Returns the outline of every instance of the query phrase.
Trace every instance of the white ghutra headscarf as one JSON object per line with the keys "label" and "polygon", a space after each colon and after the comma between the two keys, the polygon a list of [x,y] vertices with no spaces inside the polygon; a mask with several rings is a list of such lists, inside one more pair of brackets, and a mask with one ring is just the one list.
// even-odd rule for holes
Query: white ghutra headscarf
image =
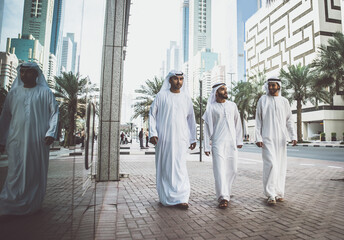
{"label": "white ghutra headscarf", "polygon": [[267,95],[271,95],[269,93],[268,84],[269,82],[273,82],[277,83],[280,87],[280,89],[278,93],[278,96],[281,96],[281,88],[282,86],[281,79],[280,79],[277,77],[271,77],[269,78],[268,78],[264,85],[265,90]]}
{"label": "white ghutra headscarf", "polygon": [[25,85],[21,79],[20,73],[20,69],[23,67],[29,69],[34,69],[37,71],[38,75],[36,79],[36,84],[39,85],[47,87],[49,87],[47,82],[40,68],[37,63],[33,62],[27,62],[20,64],[17,68],[17,76],[13,83],[11,87],[11,90],[17,87]]}
{"label": "white ghutra headscarf", "polygon": [[[169,79],[173,76],[183,76],[183,72],[174,70],[171,70],[167,75],[159,92],[168,91],[166,90],[170,91],[171,85],[169,82]],[[185,81],[183,81],[183,84],[180,90],[180,92],[187,94],[189,97],[189,91],[188,93],[187,85]]]}
{"label": "white ghutra headscarf", "polygon": [[226,84],[224,83],[217,83],[213,85],[211,94],[210,95],[208,99],[207,104],[206,110],[202,118],[207,124],[209,128],[210,137],[213,133],[213,121],[212,112],[210,108],[210,106],[216,102],[216,93],[218,89],[222,86],[226,86]]}

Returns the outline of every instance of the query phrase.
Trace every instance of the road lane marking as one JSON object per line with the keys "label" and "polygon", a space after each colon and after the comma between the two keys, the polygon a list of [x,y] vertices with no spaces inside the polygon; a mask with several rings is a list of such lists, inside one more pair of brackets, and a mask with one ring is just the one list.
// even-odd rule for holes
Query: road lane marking
{"label": "road lane marking", "polygon": [[315,166],[315,164],[301,164],[299,165],[306,166]]}
{"label": "road lane marking", "polygon": [[301,150],[297,149],[287,149],[287,151],[292,151],[297,152]]}
{"label": "road lane marking", "polygon": [[327,166],[330,168],[334,168],[341,169],[343,167],[333,166]]}

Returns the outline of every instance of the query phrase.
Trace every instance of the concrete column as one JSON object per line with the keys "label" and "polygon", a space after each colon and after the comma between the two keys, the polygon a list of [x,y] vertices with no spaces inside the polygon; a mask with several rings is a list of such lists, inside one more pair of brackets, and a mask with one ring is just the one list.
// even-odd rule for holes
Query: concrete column
{"label": "concrete column", "polygon": [[119,143],[120,121],[120,113],[122,94],[122,90],[123,62],[125,55],[126,36],[127,32],[129,12],[130,0],[106,0],[106,7],[104,28],[104,39],[102,61],[101,88],[100,101],[100,118],[98,140],[98,158],[97,181],[110,181],[119,180]]}

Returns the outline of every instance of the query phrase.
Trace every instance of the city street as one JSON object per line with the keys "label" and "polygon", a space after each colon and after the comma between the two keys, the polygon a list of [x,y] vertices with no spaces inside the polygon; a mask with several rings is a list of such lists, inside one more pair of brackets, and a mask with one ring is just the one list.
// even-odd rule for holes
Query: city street
{"label": "city street", "polygon": [[[324,160],[335,161],[344,162],[344,148],[332,147],[318,147],[292,146],[288,146],[287,151],[288,156],[290,157],[307,158],[311,159]],[[240,152],[242,152],[261,153],[261,149],[260,149],[254,144],[245,144],[241,150],[240,148]]]}
{"label": "city street", "polygon": [[83,156],[69,157],[66,150],[51,153],[55,156],[50,162],[47,193],[42,210],[34,216],[1,218],[0,231],[2,239],[94,239],[165,239],[343,239],[344,231],[344,163],[338,161],[316,160],[289,156],[286,188],[286,202],[270,207],[266,205],[266,200],[262,192],[262,161],[259,153],[241,151],[239,154],[238,175],[234,185],[233,195],[228,209],[222,210],[217,208],[211,158],[203,155],[203,162],[199,162],[199,154],[189,155],[187,164],[191,183],[190,208],[186,211],[160,205],[155,187],[155,170],[154,155],[143,155],[136,142],[129,150],[135,154],[121,155],[120,172],[126,177],[117,182],[93,182],[90,188],[83,194],[83,184],[85,180],[83,173]]}

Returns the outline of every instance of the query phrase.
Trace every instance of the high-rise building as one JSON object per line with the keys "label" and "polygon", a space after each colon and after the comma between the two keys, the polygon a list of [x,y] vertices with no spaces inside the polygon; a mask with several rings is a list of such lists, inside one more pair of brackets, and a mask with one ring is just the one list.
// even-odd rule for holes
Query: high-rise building
{"label": "high-rise building", "polygon": [[[199,58],[205,54],[199,54],[200,50],[206,52],[211,48],[211,0],[189,0],[189,44],[188,67],[188,77],[189,89],[191,96],[196,97],[199,93],[199,81],[201,76],[203,72],[208,70],[200,71],[199,64]],[[196,57],[197,53],[200,56]]]}
{"label": "high-rise building", "polygon": [[183,59],[183,63],[187,62],[189,58],[189,0],[183,0],[182,7],[182,45]]}
{"label": "high-rise building", "polygon": [[193,76],[188,76],[193,78],[193,93],[192,97],[195,98],[199,96],[200,91],[200,87],[199,82],[201,80],[203,72],[211,71],[215,65],[216,66],[218,63],[218,54],[213,52],[209,49],[202,49],[202,50],[198,52],[194,58],[193,73],[192,71]]}
{"label": "high-rise building", "polygon": [[189,59],[196,55],[198,51],[200,51],[204,48],[211,48],[211,0],[190,0],[189,3]]}
{"label": "high-rise building", "polygon": [[[300,64],[304,66],[312,63],[317,57],[318,47],[322,44],[326,46],[335,32],[342,31],[342,16],[340,5],[342,0],[335,0],[331,1],[286,1],[288,2],[277,1],[273,4],[262,8],[245,22],[245,34],[246,40],[245,44],[246,56],[246,73],[250,75],[254,75],[265,70],[267,76],[278,76],[281,69],[291,65],[295,65]],[[327,140],[331,140],[331,133],[334,132],[339,136],[344,132],[344,103],[340,91],[333,97],[333,106],[323,103],[319,103],[319,106],[315,107],[311,103],[302,106],[302,133],[305,140],[317,137],[319,132],[324,132]],[[253,136],[254,130],[254,122],[249,122],[248,127],[249,135]],[[296,107],[292,104],[293,118],[296,119]]]}
{"label": "high-rise building", "polygon": [[20,0],[0,0],[0,20],[0,34],[0,51],[6,51],[6,48],[7,38],[16,38],[19,32],[20,34],[22,27],[23,9],[24,5],[24,1]]}
{"label": "high-rise building", "polygon": [[72,58],[72,63],[71,70],[74,74],[77,70],[76,67],[77,67],[77,63],[79,59],[78,57],[77,59],[77,42],[75,40],[75,34],[73,33],[67,33],[67,37],[71,39],[73,45]]}
{"label": "high-rise building", "polygon": [[63,72],[68,72],[72,71],[72,62],[73,48],[73,44],[70,38],[68,37],[64,37],[63,40],[62,54],[61,61],[61,67],[60,71]]}
{"label": "high-rise building", "polygon": [[77,54],[77,44],[74,40],[74,33],[67,33],[67,36],[63,38],[62,52],[61,67],[60,71],[64,71],[68,72],[71,71],[74,73],[76,73],[77,60],[76,56]]}
{"label": "high-rise building", "polygon": [[6,46],[7,51],[13,53],[17,56],[19,63],[24,62],[36,62],[42,69],[43,67],[43,61],[44,49],[42,45],[40,44],[39,40],[34,38],[32,35],[22,36],[19,34],[18,38],[16,38],[8,39],[7,48]]}
{"label": "high-rise building", "polygon": [[167,73],[172,70],[181,70],[181,51],[176,41],[170,41],[170,46],[168,50],[167,48],[166,55],[166,65],[165,72]]}
{"label": "high-rise building", "polygon": [[55,0],[54,5],[54,11],[52,25],[51,37],[50,48],[50,53],[54,54],[56,56],[58,51],[59,45],[62,47],[63,33],[63,23],[64,15],[65,1],[63,0]]}
{"label": "high-rise building", "polygon": [[17,73],[16,69],[18,65],[18,60],[15,54],[7,52],[0,52],[0,88],[5,88],[7,91],[7,88],[11,86],[13,82],[17,75]]}
{"label": "high-rise building", "polygon": [[54,4],[54,0],[25,0],[24,7],[23,21],[22,28],[22,35],[24,36],[33,35],[39,42],[44,48],[43,61],[43,72],[46,74],[48,70],[49,54],[50,49],[51,33],[53,16]]}
{"label": "high-rise building", "polygon": [[63,30],[64,20],[65,4],[65,0],[55,0],[54,5],[54,9],[52,27],[51,36],[50,49],[50,53],[54,54],[56,57],[56,65],[57,63],[56,70],[57,70],[61,68],[61,56],[63,41]]}
{"label": "high-rise building", "polygon": [[54,77],[56,76],[57,68],[57,60],[55,55],[51,53],[49,55],[49,63],[47,77],[47,81],[50,88],[54,89],[55,85],[55,81]]}

